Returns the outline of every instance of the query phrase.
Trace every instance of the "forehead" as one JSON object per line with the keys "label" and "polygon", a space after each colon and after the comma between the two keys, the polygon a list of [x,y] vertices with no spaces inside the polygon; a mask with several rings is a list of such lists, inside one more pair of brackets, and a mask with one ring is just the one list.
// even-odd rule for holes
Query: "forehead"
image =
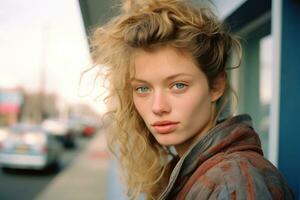
{"label": "forehead", "polygon": [[145,50],[140,50],[136,51],[133,61],[133,68],[132,77],[137,77],[152,74],[164,74],[169,75],[173,73],[179,73],[192,74],[200,71],[200,69],[194,60],[191,55],[186,52],[170,47],[163,47],[153,50],[149,51]]}

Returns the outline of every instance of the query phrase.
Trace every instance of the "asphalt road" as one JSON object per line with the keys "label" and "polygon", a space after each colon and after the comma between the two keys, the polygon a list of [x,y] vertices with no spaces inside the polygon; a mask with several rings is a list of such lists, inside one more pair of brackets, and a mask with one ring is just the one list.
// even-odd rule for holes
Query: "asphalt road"
{"label": "asphalt road", "polygon": [[18,199],[27,200],[31,200],[35,198],[50,182],[56,176],[68,167],[77,156],[84,148],[90,140],[90,138],[85,138],[79,137],[77,141],[77,148],[68,150],[64,150],[61,161],[59,169],[55,171],[49,169],[41,171],[27,170],[11,170],[3,172],[4,171],[0,170],[0,200],[20,200]]}

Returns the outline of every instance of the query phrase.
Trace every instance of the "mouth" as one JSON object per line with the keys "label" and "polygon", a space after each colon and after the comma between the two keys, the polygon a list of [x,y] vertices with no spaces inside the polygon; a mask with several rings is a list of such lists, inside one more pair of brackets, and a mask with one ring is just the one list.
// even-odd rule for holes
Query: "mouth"
{"label": "mouth", "polygon": [[157,133],[161,134],[165,134],[170,133],[176,130],[177,128],[177,124],[178,126],[179,122],[165,121],[160,121],[156,122],[152,124],[151,125]]}

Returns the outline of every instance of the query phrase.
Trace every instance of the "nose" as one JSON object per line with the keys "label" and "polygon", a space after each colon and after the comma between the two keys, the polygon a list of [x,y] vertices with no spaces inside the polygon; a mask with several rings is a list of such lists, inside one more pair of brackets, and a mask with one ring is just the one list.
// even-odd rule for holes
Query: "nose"
{"label": "nose", "polygon": [[170,113],[171,111],[171,106],[169,101],[168,100],[167,95],[163,92],[165,91],[156,91],[153,96],[152,111],[155,115],[159,115],[160,116],[164,114]]}

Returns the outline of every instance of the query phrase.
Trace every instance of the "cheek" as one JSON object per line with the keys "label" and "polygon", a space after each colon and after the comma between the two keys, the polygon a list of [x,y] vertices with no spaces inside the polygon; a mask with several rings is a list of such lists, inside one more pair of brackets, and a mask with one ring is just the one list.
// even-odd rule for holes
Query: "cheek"
{"label": "cheek", "polygon": [[145,115],[147,112],[147,106],[145,102],[146,101],[141,100],[143,99],[133,97],[133,101],[135,108],[140,116],[145,120],[146,115],[145,117]]}
{"label": "cheek", "polygon": [[181,101],[181,105],[177,105],[177,108],[180,108],[179,112],[182,113],[182,117],[186,118],[186,120],[191,121],[198,123],[201,123],[201,121],[206,121],[206,119],[210,117],[211,107],[211,102],[209,94],[205,92],[206,93],[201,94],[197,93],[193,93],[198,95],[192,95],[187,98],[182,102]]}

